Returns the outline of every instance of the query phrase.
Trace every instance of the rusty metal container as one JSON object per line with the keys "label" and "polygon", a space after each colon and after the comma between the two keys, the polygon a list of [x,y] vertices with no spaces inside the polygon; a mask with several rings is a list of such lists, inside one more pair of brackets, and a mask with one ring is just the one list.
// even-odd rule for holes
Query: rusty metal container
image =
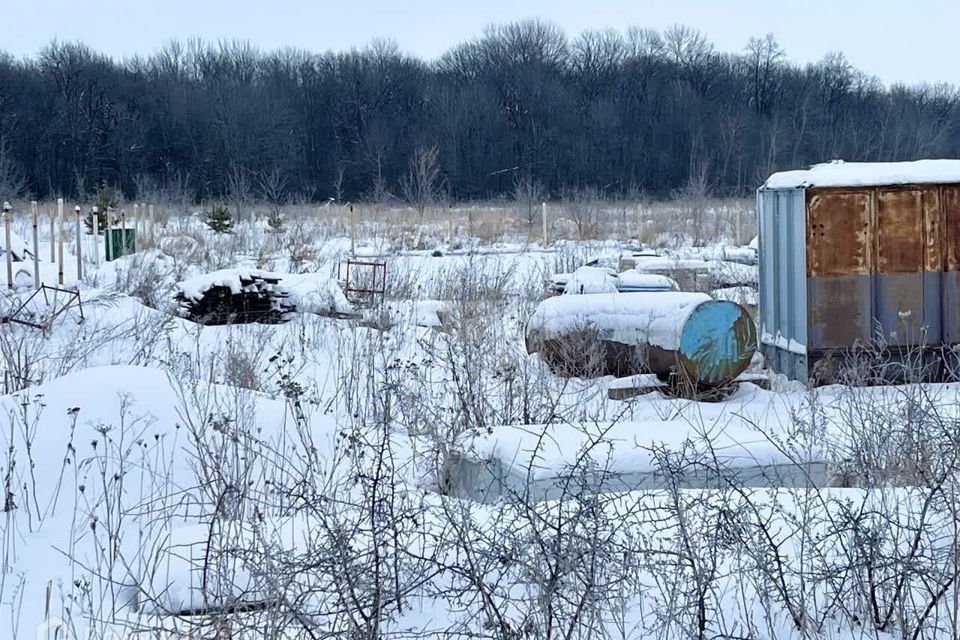
{"label": "rusty metal container", "polygon": [[852,362],[867,363],[867,377],[874,381],[897,381],[909,377],[931,380],[952,378],[954,348],[960,339],[960,160],[927,160],[901,163],[829,163],[806,170],[773,174],[757,192],[760,265],[759,323],[761,349],[773,369],[803,382],[826,383],[839,381]]}
{"label": "rusty metal container", "polygon": [[757,340],[755,324],[747,311],[734,302],[711,299],[707,294],[683,292],[640,292],[582,295],[561,295],[548,298],[539,305],[527,324],[526,339],[528,353],[538,353],[558,374],[582,377],[612,375],[620,377],[642,373],[653,373],[663,380],[680,382],[695,389],[711,389],[728,384],[748,367],[756,350]]}

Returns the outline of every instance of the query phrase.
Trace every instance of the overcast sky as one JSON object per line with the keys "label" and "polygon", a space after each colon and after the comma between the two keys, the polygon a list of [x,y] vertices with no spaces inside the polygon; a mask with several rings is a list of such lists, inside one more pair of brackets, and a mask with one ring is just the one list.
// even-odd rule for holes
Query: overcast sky
{"label": "overcast sky", "polygon": [[547,18],[562,27],[570,37],[585,28],[625,28],[632,25],[661,28],[678,23],[700,28],[721,51],[740,51],[750,36],[773,33],[794,62],[816,61],[829,51],[843,51],[854,65],[889,82],[960,82],[960,0],[945,0],[687,0],[291,0],[0,0],[0,48],[18,55],[33,55],[51,39],[80,40],[115,57],[151,52],[170,39],[197,36],[207,40],[243,38],[265,49],[293,46],[318,52],[363,46],[375,37],[392,38],[406,51],[428,59],[439,55],[451,46],[480,34],[487,24],[533,17]]}

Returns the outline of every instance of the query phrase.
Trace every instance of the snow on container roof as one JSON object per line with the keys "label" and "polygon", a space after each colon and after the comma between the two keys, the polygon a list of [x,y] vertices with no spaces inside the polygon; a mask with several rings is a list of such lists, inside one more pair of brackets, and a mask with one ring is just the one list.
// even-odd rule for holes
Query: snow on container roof
{"label": "snow on container roof", "polygon": [[763,186],[764,189],[786,189],[808,187],[837,187],[876,186],[906,184],[929,184],[960,183],[960,160],[950,159],[928,159],[908,162],[873,162],[865,163],[855,162],[847,163],[840,160],[814,165],[810,169],[779,172],[770,176]]}

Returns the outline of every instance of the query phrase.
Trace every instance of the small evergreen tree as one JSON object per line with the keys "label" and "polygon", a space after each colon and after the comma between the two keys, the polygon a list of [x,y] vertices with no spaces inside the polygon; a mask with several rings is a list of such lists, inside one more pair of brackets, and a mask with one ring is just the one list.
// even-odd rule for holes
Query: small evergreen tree
{"label": "small evergreen tree", "polygon": [[283,215],[279,208],[280,207],[272,207],[267,218],[267,224],[273,232],[279,232],[283,230],[285,220]]}
{"label": "small evergreen tree", "polygon": [[216,203],[206,214],[206,223],[209,228],[217,233],[227,233],[231,231],[233,226],[233,220],[232,215],[227,205],[223,203]]}
{"label": "small evergreen tree", "polygon": [[[95,205],[97,209],[98,223],[98,229],[102,231],[106,230],[108,212],[116,208],[119,204],[120,197],[116,188],[104,182],[98,190],[96,197]],[[92,209],[85,216],[84,221],[87,231],[92,233],[93,225],[93,214]]]}

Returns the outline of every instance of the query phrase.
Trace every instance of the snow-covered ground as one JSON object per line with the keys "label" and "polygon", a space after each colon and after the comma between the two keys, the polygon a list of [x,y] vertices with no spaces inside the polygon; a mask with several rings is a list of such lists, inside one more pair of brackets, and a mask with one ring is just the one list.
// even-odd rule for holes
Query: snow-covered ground
{"label": "snow-covered ground", "polygon": [[[559,379],[524,347],[525,328],[554,274],[571,273],[595,258],[600,266],[577,273],[584,293],[556,299],[574,313],[587,296],[612,295],[603,262],[636,268],[626,279],[646,286],[684,269],[708,274],[716,296],[750,300],[750,248],[684,247],[645,257],[614,242],[559,242],[549,246],[468,241],[414,252],[374,237],[357,239],[362,253],[388,263],[383,303],[348,302],[335,282],[349,239],[296,228],[272,235],[260,225],[240,226],[234,236],[213,236],[192,216],[155,230],[151,249],[97,266],[89,255],[79,283],[73,253],[65,259],[65,287],[79,287],[83,308],[72,306],[45,331],[16,323],[0,325],[5,393],[0,399],[0,475],[4,483],[4,511],[0,523],[0,620],[3,637],[403,637],[834,638],[951,637],[959,617],[958,385],[807,389],[775,377],[769,391],[747,384],[719,403],[677,399],[655,392],[620,402],[607,398],[614,379]],[[285,324],[201,326],[178,316],[174,295],[200,296],[212,283],[232,287],[250,270],[276,275],[301,307]],[[17,263],[19,289],[0,297],[0,316],[17,308],[32,294],[32,259]],[[494,495],[476,491],[479,476],[496,466],[509,488]],[[20,313],[46,320],[57,301],[38,296]],[[41,280],[53,284],[58,273],[41,241]],[[698,293],[619,294],[663,297],[662,309]]]}

